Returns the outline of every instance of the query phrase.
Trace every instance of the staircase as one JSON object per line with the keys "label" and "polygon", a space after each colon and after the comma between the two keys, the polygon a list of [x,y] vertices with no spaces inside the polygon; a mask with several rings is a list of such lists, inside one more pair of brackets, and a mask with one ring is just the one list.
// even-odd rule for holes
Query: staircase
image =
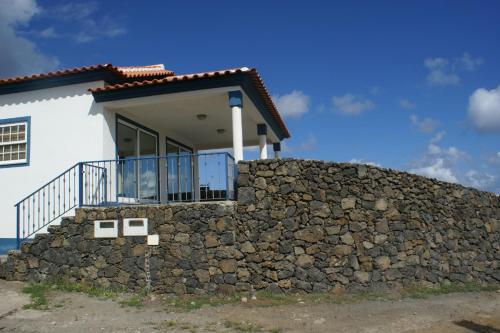
{"label": "staircase", "polygon": [[[79,162],[74,165],[20,201],[16,204],[17,228],[17,249],[25,241],[42,231],[51,224],[72,213],[75,208],[82,207],[94,207],[142,204],[155,204],[172,201],[207,201],[234,200],[236,191],[235,185],[237,169],[234,159],[229,153],[209,153],[205,154],[174,155],[112,160]],[[165,168],[168,174],[168,165],[179,165],[181,160],[192,166],[197,165],[197,177],[196,182],[193,173],[179,178],[177,186],[172,189],[166,185],[166,196],[160,199],[160,184],[168,184],[168,178],[163,179],[159,168]],[[153,184],[152,189],[144,190],[141,186],[144,177],[144,183]]]}
{"label": "staircase", "polygon": [[[42,277],[38,274],[33,273],[38,268],[39,260],[47,249],[54,248],[63,247],[65,237],[68,233],[68,225],[74,225],[75,217],[62,217],[60,225],[49,225],[46,233],[37,233],[34,238],[27,241],[22,242],[19,250],[13,250],[9,251],[8,255],[4,255],[0,256],[0,279],[23,281],[38,282]],[[32,251],[32,248],[36,245],[37,249]]]}

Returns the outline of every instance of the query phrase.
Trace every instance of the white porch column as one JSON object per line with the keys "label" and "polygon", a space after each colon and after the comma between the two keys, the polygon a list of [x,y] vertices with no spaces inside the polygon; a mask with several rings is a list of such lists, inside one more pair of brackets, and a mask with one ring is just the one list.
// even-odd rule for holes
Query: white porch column
{"label": "white porch column", "polygon": [[259,136],[259,141],[260,159],[266,159],[268,158],[267,153],[267,125],[265,124],[258,124],[257,127],[257,133]]}
{"label": "white porch column", "polygon": [[232,112],[232,129],[233,143],[233,147],[235,162],[237,163],[243,159],[243,143],[242,120],[242,95],[241,91],[230,91],[229,94],[229,104],[231,108]]}
{"label": "white porch column", "polygon": [[278,143],[273,143],[274,157],[275,159],[279,159],[280,158],[281,144],[280,142],[276,142]]}

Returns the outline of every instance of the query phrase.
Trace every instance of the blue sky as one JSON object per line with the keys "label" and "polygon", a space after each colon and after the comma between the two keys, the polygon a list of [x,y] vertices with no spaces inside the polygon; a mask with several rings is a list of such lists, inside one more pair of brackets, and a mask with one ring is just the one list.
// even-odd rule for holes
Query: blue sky
{"label": "blue sky", "polygon": [[164,63],[168,69],[181,73],[245,66],[258,68],[283,115],[293,137],[284,143],[285,155],[290,156],[338,161],[356,161],[409,171],[500,193],[500,5],[498,1],[353,1],[346,2],[322,1],[293,2],[289,1],[106,1],[98,2],[14,0],[0,0],[0,76],[4,76],[101,63],[124,65]]}

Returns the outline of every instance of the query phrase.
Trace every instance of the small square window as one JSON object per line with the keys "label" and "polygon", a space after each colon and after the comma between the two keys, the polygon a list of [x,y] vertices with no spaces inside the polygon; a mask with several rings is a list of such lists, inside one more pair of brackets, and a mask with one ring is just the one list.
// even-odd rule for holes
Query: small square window
{"label": "small square window", "polygon": [[5,165],[12,165],[28,163],[28,155],[27,151],[29,124],[29,118],[22,118],[21,120],[17,119],[6,119],[4,120],[0,119],[0,166]]}

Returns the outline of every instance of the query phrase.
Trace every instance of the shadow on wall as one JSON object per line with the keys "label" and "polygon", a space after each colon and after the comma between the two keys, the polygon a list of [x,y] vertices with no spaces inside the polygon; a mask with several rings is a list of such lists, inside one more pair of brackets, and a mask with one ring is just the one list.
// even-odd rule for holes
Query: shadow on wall
{"label": "shadow on wall", "polygon": [[17,93],[5,95],[0,95],[0,106],[21,105],[39,102],[43,101],[47,101],[79,96],[90,95],[91,93],[87,91],[90,88],[96,86],[96,82],[88,82],[90,83],[85,83],[66,86],[29,91],[22,93]]}

